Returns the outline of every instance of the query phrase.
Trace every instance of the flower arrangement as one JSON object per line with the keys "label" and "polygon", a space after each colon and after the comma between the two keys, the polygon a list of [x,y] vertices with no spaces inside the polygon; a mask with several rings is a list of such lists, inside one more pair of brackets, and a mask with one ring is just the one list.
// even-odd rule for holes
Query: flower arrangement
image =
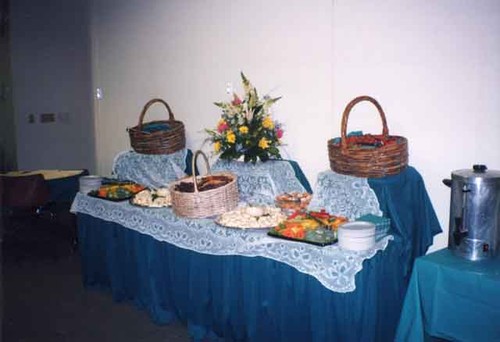
{"label": "flower arrangement", "polygon": [[210,136],[209,140],[213,143],[215,153],[220,154],[220,158],[228,160],[237,159],[243,156],[245,162],[250,162],[254,163],[259,159],[264,162],[272,158],[277,159],[282,159],[278,148],[281,144],[281,139],[284,133],[281,124],[273,120],[269,110],[272,105],[282,97],[273,98],[266,96],[260,99],[256,89],[250,82],[242,72],[241,74],[242,82],[245,95],[243,100],[234,92],[232,102],[216,102],[215,105],[222,109],[222,115],[215,129],[207,129],[206,131]]}

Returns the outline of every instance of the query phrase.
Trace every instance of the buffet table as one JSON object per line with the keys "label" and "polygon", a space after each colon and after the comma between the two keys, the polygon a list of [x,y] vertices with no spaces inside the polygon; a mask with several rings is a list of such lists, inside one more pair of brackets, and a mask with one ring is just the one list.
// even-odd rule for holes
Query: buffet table
{"label": "buffet table", "polygon": [[[245,231],[220,227],[209,219],[190,220],[176,217],[170,209],[147,209],[134,207],[127,202],[115,203],[78,194],[71,209],[78,214],[79,239],[84,283],[87,287],[97,287],[110,291],[116,301],[132,301],[138,307],[147,311],[156,323],[164,324],[176,319],[186,323],[193,339],[263,341],[384,341],[393,340],[414,257],[425,253],[434,235],[441,231],[421,178],[416,170],[410,167],[400,175],[367,181],[372,191],[356,190],[358,199],[370,198],[369,191],[378,197],[380,205],[375,208],[391,219],[391,234],[378,240],[374,248],[365,252],[350,252],[342,250],[336,245],[320,247],[272,238],[262,231]],[[343,178],[329,171],[319,177],[316,191],[318,198],[315,205],[327,204],[330,190],[325,189],[326,184],[344,182]],[[350,178],[347,183],[357,188],[359,182]],[[281,172],[283,178],[289,173]],[[366,207],[371,208],[371,199]]]}
{"label": "buffet table", "polygon": [[406,297],[397,334],[396,341],[422,341],[426,339],[438,338],[456,341],[500,341],[500,327],[498,323],[500,319],[500,259],[488,260],[477,262],[470,261],[452,254],[450,250],[445,249],[417,258]]}

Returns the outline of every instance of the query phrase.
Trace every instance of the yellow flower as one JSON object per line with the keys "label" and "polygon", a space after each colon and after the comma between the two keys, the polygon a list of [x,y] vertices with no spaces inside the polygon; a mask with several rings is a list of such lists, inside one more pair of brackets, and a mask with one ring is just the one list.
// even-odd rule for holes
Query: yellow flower
{"label": "yellow flower", "polygon": [[249,130],[247,126],[240,126],[239,128],[239,132],[242,134],[247,134]]}
{"label": "yellow flower", "polygon": [[221,147],[221,143],[218,141],[217,140],[214,144],[214,148],[215,152],[219,152]]}
{"label": "yellow flower", "polygon": [[236,139],[236,138],[235,134],[231,131],[229,131],[226,136],[226,140],[227,142],[233,144],[231,143],[235,143]]}
{"label": "yellow flower", "polygon": [[262,149],[267,149],[269,146],[269,141],[265,138],[261,138],[258,144],[258,146]]}
{"label": "yellow flower", "polygon": [[270,116],[266,116],[262,122],[262,126],[267,129],[273,129],[274,127],[274,123],[271,118]]}

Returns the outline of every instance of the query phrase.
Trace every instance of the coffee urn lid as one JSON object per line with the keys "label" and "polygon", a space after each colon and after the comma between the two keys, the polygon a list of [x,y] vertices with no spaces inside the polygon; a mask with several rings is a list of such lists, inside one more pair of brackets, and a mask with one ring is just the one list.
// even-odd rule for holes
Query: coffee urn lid
{"label": "coffee urn lid", "polygon": [[475,164],[472,169],[466,169],[454,171],[452,173],[452,177],[463,178],[467,180],[474,180],[481,179],[482,181],[493,182],[500,181],[500,170],[488,170],[487,165]]}

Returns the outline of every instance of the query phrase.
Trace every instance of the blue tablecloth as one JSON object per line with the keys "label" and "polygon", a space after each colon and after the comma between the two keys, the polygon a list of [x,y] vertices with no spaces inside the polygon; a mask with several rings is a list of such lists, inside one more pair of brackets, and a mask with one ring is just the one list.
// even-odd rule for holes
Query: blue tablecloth
{"label": "blue tablecloth", "polygon": [[356,277],[357,290],[349,293],[339,293],[328,290],[317,280],[283,263],[261,257],[225,256],[207,255],[180,248],[129,229],[115,223],[101,220],[88,215],[78,214],[79,238],[84,284],[88,287],[96,287],[110,291],[115,301],[132,301],[139,308],[146,310],[157,324],[165,324],[177,319],[187,324],[191,335],[197,342],[209,337],[223,336],[226,341],[386,341],[392,340],[406,286],[399,259],[402,252],[401,244],[390,243],[384,252],[380,252],[366,262]]}
{"label": "blue tablecloth", "polygon": [[401,237],[401,241],[403,245],[403,253],[401,256],[401,261],[405,267],[405,275],[409,278],[415,258],[424,255],[433,242],[433,237],[442,232],[440,225],[427,192],[424,181],[421,176],[415,168],[408,166],[403,172],[397,175],[389,176],[381,178],[372,178],[367,181],[376,194],[381,210],[385,216],[391,218],[391,233]]}
{"label": "blue tablecloth", "polygon": [[71,203],[79,189],[79,178],[88,174],[88,170],[82,170],[82,172],[76,175],[67,177],[61,178],[52,179],[47,181],[49,187],[50,195],[50,201],[57,203]]}
{"label": "blue tablecloth", "polygon": [[139,307],[147,310],[157,323],[167,323],[176,318],[188,324],[190,333],[196,341],[208,337],[222,336],[229,341],[388,341],[393,340],[414,257],[424,254],[436,233],[441,231],[422,179],[416,170],[410,167],[400,175],[369,181],[379,199],[382,211],[391,219],[395,240],[381,253],[366,261],[361,272],[356,275],[356,291],[348,293],[336,293],[325,288],[318,280],[282,263],[261,257],[207,255],[176,247],[115,223],[98,219],[84,214],[78,214],[79,239],[85,285],[109,289],[116,300],[132,301]]}
{"label": "blue tablecloth", "polygon": [[417,259],[414,268],[404,305],[397,333],[396,341],[417,341],[430,340],[436,337],[456,341],[500,341],[500,258],[477,262],[470,261],[452,254],[451,250],[445,249]]}

